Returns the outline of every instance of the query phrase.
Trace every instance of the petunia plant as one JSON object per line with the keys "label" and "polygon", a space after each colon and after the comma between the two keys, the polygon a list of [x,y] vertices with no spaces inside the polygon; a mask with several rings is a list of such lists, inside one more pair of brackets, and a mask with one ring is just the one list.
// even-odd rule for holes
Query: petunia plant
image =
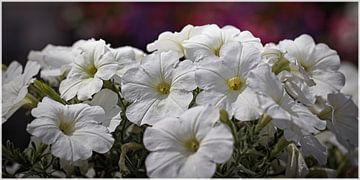
{"label": "petunia plant", "polygon": [[79,40],[70,47],[47,45],[42,51],[30,51],[25,69],[15,60],[8,66],[2,65],[2,122],[6,123],[19,108],[26,108],[32,118],[25,130],[32,136],[28,147],[23,152],[10,141],[3,142],[2,177],[82,177],[97,178],[118,177],[190,178],[232,177],[356,177],[358,144],[357,69],[341,61],[336,51],[322,43],[317,44],[310,35],[304,34],[292,40],[285,39],[277,43],[262,44],[261,40],[248,31],[241,31],[233,26],[220,27],[213,24],[200,26],[187,25],[179,32],[162,32],[154,42],[147,44],[147,53],[130,46],[114,47],[100,39]]}

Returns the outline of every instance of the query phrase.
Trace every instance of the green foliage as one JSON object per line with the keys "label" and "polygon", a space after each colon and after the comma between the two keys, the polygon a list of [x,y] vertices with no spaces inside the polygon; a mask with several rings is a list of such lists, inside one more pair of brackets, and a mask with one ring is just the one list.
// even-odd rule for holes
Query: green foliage
{"label": "green foliage", "polygon": [[[23,151],[19,149],[14,147],[13,143],[7,140],[6,145],[2,145],[3,159],[3,164],[2,169],[3,173],[2,177],[18,177],[15,175],[21,175],[21,177],[39,177],[43,178],[48,177],[57,177],[50,174],[55,171],[52,167],[53,164],[56,164],[57,159],[45,150],[49,147],[45,144],[41,144],[37,146],[33,143],[28,148]],[[9,163],[17,163],[21,166],[13,173],[9,173],[6,168]]]}

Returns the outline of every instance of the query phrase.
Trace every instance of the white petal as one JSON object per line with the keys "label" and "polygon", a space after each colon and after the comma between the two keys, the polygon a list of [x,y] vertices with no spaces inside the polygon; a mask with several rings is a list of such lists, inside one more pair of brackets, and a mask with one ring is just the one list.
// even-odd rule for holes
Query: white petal
{"label": "white petal", "polygon": [[65,99],[67,101],[71,99],[76,96],[77,93],[80,88],[81,86],[82,88],[82,80],[80,79],[73,79],[69,78],[71,79],[66,79],[61,82],[60,84],[59,91],[61,95],[61,97]]}
{"label": "white petal", "polygon": [[3,72],[2,77],[2,83],[3,85],[11,81],[16,77],[21,75],[22,73],[22,68],[21,64],[16,61],[12,61],[9,66],[5,72]]}
{"label": "white petal", "polygon": [[287,148],[288,152],[288,157],[287,166],[285,172],[285,176],[288,177],[304,177],[308,174],[309,170],[305,161],[301,153],[294,144],[290,144]]}
{"label": "white petal", "polygon": [[100,60],[99,61],[95,61],[95,66],[97,69],[95,76],[98,77],[103,80],[109,80],[116,72],[119,68],[119,65],[117,61],[115,61],[115,57],[114,54],[109,51],[102,55],[102,56]]}
{"label": "white petal", "polygon": [[40,69],[40,65],[37,63],[32,61],[28,61],[24,69],[24,73],[22,75],[23,79],[24,77],[24,82],[27,84],[31,83],[32,78],[37,74],[38,74],[38,73]]}
{"label": "white petal", "polygon": [[326,164],[327,160],[327,150],[314,136],[310,135],[311,136],[306,136],[302,138],[300,142],[301,145],[301,149],[305,156],[307,156],[311,155],[315,158],[316,158],[319,163],[319,164],[323,165]]}
{"label": "white petal", "polygon": [[142,100],[155,98],[158,94],[155,90],[156,82],[142,69],[136,67],[128,70],[124,75],[122,81],[123,79],[123,85],[121,86],[123,95],[126,100],[132,102],[136,100],[140,101]]}
{"label": "white petal", "polygon": [[209,91],[205,90],[203,91],[197,95],[196,99],[196,103],[202,105],[207,105],[205,104],[213,105],[220,108],[224,108],[229,114],[231,117],[234,113],[233,112],[234,109],[232,105],[236,100],[238,97],[239,93],[237,92],[228,91],[223,93],[216,92],[214,91]]}
{"label": "white petal", "polygon": [[195,79],[197,86],[205,90],[209,90],[210,89],[219,92],[224,92],[228,91],[227,80],[234,77],[235,73],[224,66],[221,61],[214,61],[212,62],[202,62],[197,66],[195,74]]}
{"label": "white petal", "polygon": [[261,58],[260,55],[260,51],[255,47],[248,44],[242,44],[239,42],[229,42],[224,45],[221,50],[221,59],[223,60],[225,65],[230,69],[234,69],[236,70],[236,74],[244,79],[246,79],[248,74],[250,70],[254,69],[260,62]]}
{"label": "white petal", "polygon": [[179,64],[173,72],[172,79],[171,89],[183,89],[189,91],[191,91],[195,89],[196,88],[195,77],[195,67],[193,63],[189,60],[185,60],[179,63]]}
{"label": "white petal", "polygon": [[44,117],[33,120],[27,127],[27,132],[38,138],[43,142],[46,144],[52,144],[58,140],[59,136],[61,136],[61,132],[58,127],[57,121],[56,120]]}
{"label": "white petal", "polygon": [[100,91],[102,87],[103,83],[102,80],[101,80],[97,78],[90,78],[86,80],[84,80],[80,83],[83,85],[78,89],[77,95],[79,100],[84,100],[91,99],[92,95]]}
{"label": "white petal", "polygon": [[85,146],[96,152],[101,153],[105,153],[109,151],[112,146],[114,142],[112,135],[108,132],[107,128],[101,125],[96,124],[92,124],[85,122],[81,123],[77,123],[75,128],[76,128],[75,132],[74,133],[71,137],[71,138],[80,142]]}
{"label": "white petal", "polygon": [[140,125],[148,123],[148,124],[152,124],[160,119],[158,118],[160,115],[158,111],[157,106],[161,100],[157,99],[152,99],[150,100],[143,100],[132,103],[127,109],[126,111],[126,115],[129,120],[130,121],[138,125]]}
{"label": "white petal", "polygon": [[147,128],[144,134],[143,143],[144,141],[144,146],[150,151],[185,151],[184,147],[182,145],[182,139],[177,137],[183,132],[178,131],[180,126],[181,128],[180,120],[177,119],[172,117],[170,117],[162,120],[154,124],[152,128]]}
{"label": "white petal", "polygon": [[343,74],[339,72],[338,72],[316,71],[318,72],[314,72],[312,76],[316,84],[315,86],[310,87],[310,91],[312,94],[320,96],[326,99],[327,95],[326,94],[339,92],[340,89],[344,86],[345,82],[345,78]]}
{"label": "white petal", "polygon": [[200,147],[197,153],[200,153],[217,163],[224,163],[229,160],[232,154],[233,150],[233,136],[228,126],[224,124],[220,123],[222,124],[219,124],[209,131],[209,132],[200,143]]}
{"label": "white petal", "polygon": [[249,76],[247,80],[248,84],[251,88],[257,92],[259,91],[269,96],[276,102],[280,102],[282,99],[284,92],[284,90],[279,80],[271,71],[269,66],[265,64],[261,64],[255,69],[249,73]]}
{"label": "white petal", "polygon": [[85,160],[91,157],[92,153],[91,149],[83,145],[83,141],[86,139],[82,139],[82,141],[77,140],[72,138],[68,136],[62,135],[51,147],[51,151],[53,155],[62,159],[69,161]]}
{"label": "white petal", "polygon": [[193,98],[193,96],[192,92],[181,90],[172,90],[168,96],[164,99],[157,105],[158,110],[162,115],[166,116],[169,114],[171,114],[173,116],[178,116],[183,112],[188,109],[188,107],[191,102]]}
{"label": "white petal", "polygon": [[251,90],[250,88],[246,88],[237,98],[235,102],[232,105],[233,110],[235,118],[242,121],[254,120],[259,118],[262,111],[260,107],[256,93]]}
{"label": "white petal", "polygon": [[178,152],[163,152],[159,151],[161,152],[153,152],[148,155],[145,161],[146,168],[147,174],[149,177],[156,178],[170,178],[179,177],[179,170],[186,159],[186,156]]}
{"label": "white petal", "polygon": [[191,132],[195,132],[196,139],[201,142],[206,135],[211,129],[216,121],[219,121],[220,116],[219,111],[219,109],[214,107],[215,106],[198,106],[188,110],[181,115],[180,120],[185,124],[182,126],[186,127],[183,129],[186,129]]}
{"label": "white petal", "polygon": [[350,98],[343,95],[343,94],[339,93],[337,94],[329,94],[328,97],[328,101],[329,103],[334,109],[332,122],[334,126],[337,137],[340,137],[345,140],[350,142],[353,145],[357,146],[358,144],[358,108]]}
{"label": "white petal", "polygon": [[187,158],[185,163],[180,169],[178,177],[185,178],[208,178],[212,177],[215,172],[216,168],[216,164],[206,157],[206,156],[201,153],[197,153],[192,155]]}

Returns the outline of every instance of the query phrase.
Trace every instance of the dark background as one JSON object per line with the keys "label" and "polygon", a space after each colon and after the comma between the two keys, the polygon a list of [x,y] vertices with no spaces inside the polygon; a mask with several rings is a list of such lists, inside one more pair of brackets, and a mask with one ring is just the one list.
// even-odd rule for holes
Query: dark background
{"label": "dark background", "polygon": [[[351,62],[357,66],[358,62],[358,2],[347,3],[343,2],[339,3],[332,2],[310,3],[291,2],[287,3],[250,3],[238,2],[216,3],[124,3],[14,3],[2,3],[2,63],[7,65],[15,59],[24,65],[27,60],[27,56],[30,50],[40,50],[49,44],[70,46],[74,42],[80,39],[101,38],[115,47],[128,45],[137,47],[145,51],[146,44],[156,40],[158,35],[164,31],[179,31],[187,24],[199,25],[210,24],[218,24],[219,26],[232,25],[244,30],[249,30],[257,37],[261,38],[263,44],[270,42],[276,43],[283,39],[293,39],[303,33],[309,34],[319,43],[326,43],[333,49],[337,50],[342,60]],[[26,132],[26,125],[32,118],[26,110],[20,109],[7,122],[2,125],[2,139],[3,143],[8,139],[12,140],[16,146],[23,148],[27,146],[30,137]]]}

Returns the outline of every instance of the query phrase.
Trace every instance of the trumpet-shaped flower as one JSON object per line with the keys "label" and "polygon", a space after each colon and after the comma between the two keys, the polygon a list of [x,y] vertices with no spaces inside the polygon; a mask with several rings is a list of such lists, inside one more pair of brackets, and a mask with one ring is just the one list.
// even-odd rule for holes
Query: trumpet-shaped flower
{"label": "trumpet-shaped flower", "polygon": [[89,103],[90,105],[95,106],[99,106],[103,108],[105,112],[105,118],[103,119],[99,119],[103,126],[107,127],[110,132],[114,132],[116,128],[120,123],[121,119],[120,115],[121,111],[120,107],[117,105],[118,101],[118,95],[114,92],[108,89],[102,89],[101,91],[95,94],[93,98]]}
{"label": "trumpet-shaped flower", "polygon": [[31,51],[28,55],[28,60],[38,62],[41,66],[41,78],[48,81],[54,86],[58,86],[60,82],[60,77],[65,75],[70,71],[71,67],[71,63],[76,59],[74,50],[83,43],[86,41],[80,40],[75,42],[72,47],[61,46],[47,45],[43,50],[39,51]]}
{"label": "trumpet-shaped flower", "polygon": [[105,43],[105,41],[101,40],[96,41],[92,39],[81,43],[77,48],[76,58],[72,64],[71,70],[68,74],[66,79],[61,82],[59,89],[62,98],[69,100],[77,95],[79,100],[86,100],[91,98],[93,94],[99,92],[103,84],[103,80],[109,80],[117,72],[119,65],[110,49]]}
{"label": "trumpet-shaped flower", "polygon": [[22,105],[27,104],[25,99],[28,93],[28,86],[32,83],[34,79],[33,77],[38,73],[40,69],[40,65],[35,62],[28,61],[23,72],[22,67],[17,61],[13,61],[9,66],[2,76],[2,123],[6,122]]}
{"label": "trumpet-shaped flower", "polygon": [[358,105],[358,72],[357,67],[350,63],[344,62],[342,62],[339,71],[345,75],[345,84],[343,88],[341,90],[342,93],[346,95],[351,95],[351,97],[355,104]]}
{"label": "trumpet-shaped flower", "polygon": [[272,117],[274,125],[281,129],[284,129],[286,138],[295,142],[299,142],[303,135],[308,135],[312,133],[317,133],[321,130],[325,129],[326,125],[326,122],[321,120],[316,116],[309,111],[306,107],[300,104],[294,102],[291,98],[286,92],[278,78],[271,71],[269,66],[265,64],[261,64],[254,70],[250,72],[248,80],[250,87],[257,90],[259,100],[261,108],[265,111],[265,113]]}
{"label": "trumpet-shaped flower", "polygon": [[255,38],[249,31],[242,31],[242,32],[238,29],[232,26],[226,26],[220,29],[217,25],[213,24],[211,25],[207,25],[203,26],[201,31],[196,34],[189,39],[183,42],[183,46],[185,49],[185,56],[190,59],[194,61],[199,61],[207,57],[220,57],[223,55],[220,53],[222,48],[226,43],[234,41],[252,44],[261,50],[262,46],[259,38]]}
{"label": "trumpet-shaped flower", "polygon": [[180,57],[184,56],[184,49],[182,45],[183,41],[187,40],[195,34],[193,34],[194,26],[190,25],[186,25],[180,32],[176,32],[172,33],[168,31],[164,32],[159,35],[158,40],[155,41],[147,45],[147,50],[151,52],[156,50],[160,52],[168,51],[171,50],[177,52]]}
{"label": "trumpet-shaped flower", "polygon": [[331,123],[333,130],[336,135],[338,140],[344,145],[348,146],[349,142],[352,146],[358,146],[358,108],[350,98],[341,93],[335,94],[328,94],[328,102],[332,109],[332,110],[328,117],[330,117]]}
{"label": "trumpet-shaped flower", "polygon": [[125,47],[121,47],[113,49],[112,50],[115,55],[116,60],[119,62],[119,70],[117,71],[115,76],[113,77],[117,83],[121,84],[121,78],[127,70],[137,66],[140,62],[140,61],[146,54],[142,51],[136,48],[128,46],[123,46]]}
{"label": "trumpet-shaped flower", "polygon": [[196,88],[195,84],[193,63],[188,60],[183,61],[179,63],[179,56],[174,51],[167,51],[169,52],[155,53],[144,57],[138,67],[130,69],[124,74],[123,79],[122,92],[124,97],[127,101],[133,103],[126,109],[126,115],[130,121],[138,125],[147,124],[152,124],[159,120],[163,116],[167,116],[170,114],[176,116],[185,111],[193,98],[192,91]]}
{"label": "trumpet-shaped flower", "polygon": [[262,52],[262,56],[263,60],[271,66],[272,72],[278,76],[278,77],[283,83],[286,90],[292,98],[302,103],[307,105],[311,105],[315,101],[315,97],[310,93],[309,87],[314,86],[315,82],[309,77],[307,73],[298,61],[294,58],[289,55],[286,51],[275,45],[270,43],[271,44],[266,44]]}
{"label": "trumpet-shaped flower", "polygon": [[315,44],[314,40],[308,35],[304,34],[295,39],[294,41],[290,40],[284,40],[279,43],[279,46],[283,49],[285,49],[289,55],[293,57],[298,61],[305,71],[310,78],[314,80],[315,85],[310,87],[310,92],[315,96],[321,96],[326,99],[328,93],[333,93],[338,92],[343,87],[345,82],[343,74],[337,71],[340,67],[340,60],[337,52],[331,49],[325,44]]}
{"label": "trumpet-shaped flower", "polygon": [[253,46],[236,42],[232,42],[225,44],[221,51],[224,56],[220,58],[222,60],[200,62],[196,70],[195,79],[198,86],[204,90],[197,96],[196,101],[197,104],[209,104],[214,105],[220,108],[224,108],[231,116],[233,115],[240,120],[256,120],[260,115],[260,111],[255,92],[251,89],[248,86],[247,80],[249,72],[255,68],[260,62],[260,51]]}
{"label": "trumpet-shaped flower", "polygon": [[36,119],[31,122],[27,127],[27,131],[34,136],[40,139],[43,143],[51,145],[51,153],[55,156],[68,161],[86,160],[92,155],[92,151],[100,153],[105,153],[109,151],[113,144],[114,140],[108,130],[98,122],[105,118],[103,109],[98,106],[92,106],[85,104],[63,105],[46,97],[30,112]]}
{"label": "trumpet-shaped flower", "polygon": [[167,178],[176,177],[209,178],[215,173],[216,167],[216,163],[224,163],[231,157],[233,149],[233,138],[229,128],[218,121],[220,117],[219,111],[217,108],[209,106],[199,106],[190,109],[183,113],[179,118],[169,117],[163,119],[145,130],[143,142],[146,148],[151,152],[146,159],[145,163],[148,176],[153,177],[160,177]]}

